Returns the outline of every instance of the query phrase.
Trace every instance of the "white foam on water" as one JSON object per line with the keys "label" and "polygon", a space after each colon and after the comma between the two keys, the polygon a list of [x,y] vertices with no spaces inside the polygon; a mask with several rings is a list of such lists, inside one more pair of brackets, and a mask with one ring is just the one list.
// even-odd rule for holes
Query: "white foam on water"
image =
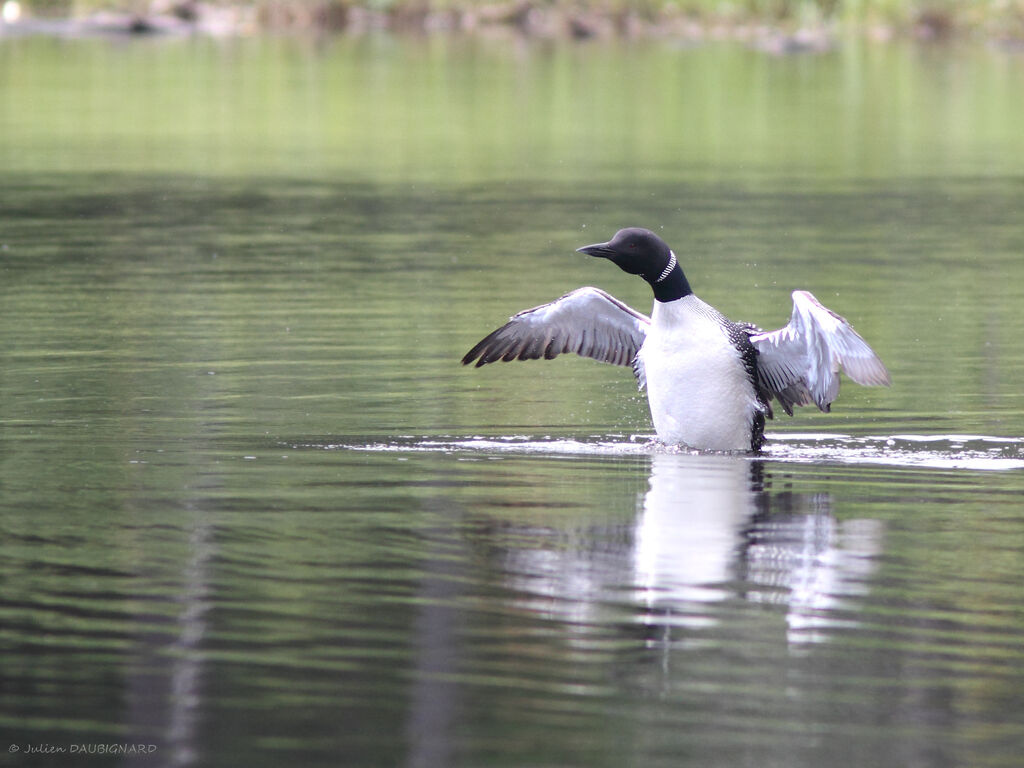
{"label": "white foam on water", "polygon": [[[759,458],[782,462],[887,466],[988,471],[1024,470],[1024,438],[977,435],[925,435],[903,434],[862,436],[822,433],[783,433],[771,436]],[[652,435],[623,435],[593,436],[588,439],[553,437],[537,438],[523,435],[428,438],[406,435],[387,441],[362,444],[332,444],[316,446],[324,449],[406,453],[413,452],[437,452],[487,455],[522,454],[589,456],[632,456],[668,453],[700,453],[685,448],[666,446],[657,442]]]}

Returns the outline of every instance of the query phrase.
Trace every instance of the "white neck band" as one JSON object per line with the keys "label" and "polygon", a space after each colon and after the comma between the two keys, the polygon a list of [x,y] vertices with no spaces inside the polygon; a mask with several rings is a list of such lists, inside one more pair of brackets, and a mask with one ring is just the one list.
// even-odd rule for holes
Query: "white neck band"
{"label": "white neck band", "polygon": [[659,283],[666,279],[677,265],[677,261],[674,252],[670,250],[670,260],[663,271],[655,282]]}

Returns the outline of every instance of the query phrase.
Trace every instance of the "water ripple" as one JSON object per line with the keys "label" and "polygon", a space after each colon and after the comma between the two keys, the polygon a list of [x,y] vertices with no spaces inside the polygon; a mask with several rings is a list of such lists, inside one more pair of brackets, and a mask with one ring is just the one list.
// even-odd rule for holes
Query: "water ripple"
{"label": "water ripple", "polygon": [[[761,457],[783,462],[823,464],[862,464],[944,469],[961,469],[985,471],[1004,471],[1024,468],[1024,439],[1020,438],[962,434],[930,435],[903,434],[859,436],[823,433],[782,433],[771,436]],[[687,449],[662,445],[649,435],[608,435],[577,439],[561,437],[531,437],[522,435],[427,438],[407,435],[376,442],[313,446],[327,449],[381,452],[435,452],[489,455],[506,454],[586,455],[593,456],[650,455],[669,453],[698,453]]]}

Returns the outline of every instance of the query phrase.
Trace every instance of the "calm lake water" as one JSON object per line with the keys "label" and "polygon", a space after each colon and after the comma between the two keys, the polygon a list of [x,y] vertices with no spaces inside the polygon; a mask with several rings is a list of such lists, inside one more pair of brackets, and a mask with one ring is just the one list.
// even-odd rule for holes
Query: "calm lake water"
{"label": "calm lake water", "polygon": [[[844,44],[824,56],[774,57],[735,45],[525,43],[517,40],[140,41],[0,38],[0,762],[11,765],[408,766],[1013,766],[1024,752],[1024,172],[1024,56],[991,47]],[[703,456],[658,451],[630,371],[576,359],[463,369],[459,356],[512,313],[591,283],[646,311],[651,297],[644,283],[573,251],[630,224],[658,229],[673,246],[698,294],[733,317],[777,328],[789,317],[789,291],[806,288],[854,323],[890,366],[895,385],[886,391],[845,385],[831,415],[805,411],[771,424],[763,457]],[[148,744],[144,755],[95,754]]]}

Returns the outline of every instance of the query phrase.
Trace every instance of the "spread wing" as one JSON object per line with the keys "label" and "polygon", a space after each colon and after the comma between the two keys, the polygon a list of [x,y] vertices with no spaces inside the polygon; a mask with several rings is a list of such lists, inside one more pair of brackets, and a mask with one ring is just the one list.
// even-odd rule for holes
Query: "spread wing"
{"label": "spread wing", "polygon": [[873,350],[845,319],[825,307],[808,291],[796,291],[792,294],[793,310],[790,322],[780,330],[750,334],[750,340],[758,352],[758,383],[778,400],[788,415],[792,415],[792,407],[813,404],[826,413],[838,395],[840,369],[856,383],[868,386],[891,385],[891,375]]}
{"label": "spread wing", "polygon": [[633,364],[645,339],[650,322],[648,317],[634,310],[602,290],[592,287],[582,287],[554,301],[516,314],[504,325],[491,333],[475,345],[462,359],[463,365],[476,361],[476,367],[501,360],[551,359],[562,353],[571,352],[603,362],[626,366]]}

